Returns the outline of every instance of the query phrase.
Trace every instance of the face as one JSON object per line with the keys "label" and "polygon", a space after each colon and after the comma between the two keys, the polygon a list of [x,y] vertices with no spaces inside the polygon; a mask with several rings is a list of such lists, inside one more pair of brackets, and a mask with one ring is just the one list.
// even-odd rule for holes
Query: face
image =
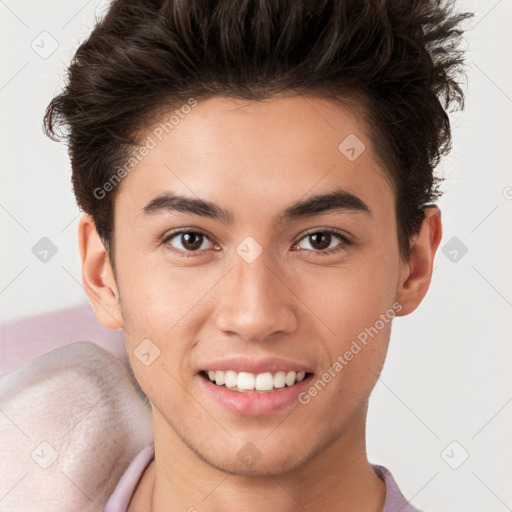
{"label": "face", "polygon": [[115,201],[115,253],[116,275],[110,299],[103,299],[106,308],[119,304],[114,314],[125,329],[126,342],[134,374],[152,406],[156,439],[169,439],[217,469],[243,474],[275,474],[291,470],[321,454],[351,428],[364,429],[360,419],[385,358],[393,316],[401,312],[400,291],[412,266],[400,259],[392,188],[373,150],[366,128],[353,112],[325,99],[288,96],[255,102],[217,97],[200,102],[167,134],[156,126],[147,131],[154,147],[123,180]]}

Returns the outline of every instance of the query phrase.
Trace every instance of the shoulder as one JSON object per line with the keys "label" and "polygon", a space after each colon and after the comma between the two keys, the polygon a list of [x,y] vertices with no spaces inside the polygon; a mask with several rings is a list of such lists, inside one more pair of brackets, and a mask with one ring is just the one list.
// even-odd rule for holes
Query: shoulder
{"label": "shoulder", "polygon": [[377,475],[386,483],[386,495],[384,507],[382,512],[394,512],[398,510],[401,512],[422,512],[411,504],[404,496],[400,490],[390,470],[383,466],[382,465],[372,464],[372,466]]}
{"label": "shoulder", "polygon": [[41,510],[41,502],[48,505],[44,508],[53,512],[74,510],[95,511],[103,507],[132,459],[152,438],[152,417],[148,402],[135,380],[127,360],[119,359],[94,343],[78,342],[51,351],[0,378],[0,434],[2,441],[0,448],[0,495],[5,495],[4,504],[12,503],[12,509],[28,511]]}

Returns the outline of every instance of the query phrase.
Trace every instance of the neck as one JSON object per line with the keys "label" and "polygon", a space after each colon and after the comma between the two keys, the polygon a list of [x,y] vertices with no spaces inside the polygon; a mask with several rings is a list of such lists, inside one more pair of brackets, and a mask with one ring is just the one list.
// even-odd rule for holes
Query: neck
{"label": "neck", "polygon": [[365,427],[367,406],[365,405],[335,441],[292,471],[274,475],[252,476],[232,474],[217,469],[200,458],[186,446],[160,415],[154,416],[155,426],[154,444],[155,448],[155,459],[146,471],[129,508],[129,512],[148,511],[148,504],[152,503],[151,512],[175,512],[179,511],[202,512],[233,512],[241,510],[248,512],[258,512],[271,510],[277,512],[295,512],[302,509],[311,512],[330,510],[345,512],[356,510],[363,512],[382,512],[385,499],[385,484],[375,473],[367,459],[365,440]]}

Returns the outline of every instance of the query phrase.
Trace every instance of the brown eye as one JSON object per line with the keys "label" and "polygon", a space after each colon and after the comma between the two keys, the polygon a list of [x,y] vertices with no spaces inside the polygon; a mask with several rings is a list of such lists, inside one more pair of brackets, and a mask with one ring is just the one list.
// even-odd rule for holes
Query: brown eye
{"label": "brown eye", "polygon": [[173,250],[184,253],[189,252],[200,252],[200,250],[207,249],[209,248],[207,241],[209,241],[208,237],[202,233],[193,231],[179,231],[168,236],[164,241],[164,243],[168,244]]}
{"label": "brown eye", "polygon": [[328,248],[330,244],[332,237],[330,233],[326,233],[319,232],[319,233],[310,234],[308,237],[310,241],[313,248],[319,250],[324,250]]}
{"label": "brown eye", "polygon": [[[347,248],[349,246],[353,244],[346,235],[336,230],[328,229],[323,229],[305,235],[294,247],[304,250],[304,249],[312,255],[327,256]],[[307,241],[307,245],[303,244]]]}
{"label": "brown eye", "polygon": [[191,233],[182,233],[180,240],[184,248],[188,250],[194,250],[198,249],[202,245],[203,239],[203,235],[199,233],[189,232]]}

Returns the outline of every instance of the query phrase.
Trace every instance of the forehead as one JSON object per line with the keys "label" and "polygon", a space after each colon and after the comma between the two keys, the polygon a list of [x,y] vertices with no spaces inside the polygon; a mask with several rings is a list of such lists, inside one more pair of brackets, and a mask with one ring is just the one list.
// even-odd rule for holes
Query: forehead
{"label": "forehead", "polygon": [[362,119],[356,112],[330,100],[303,96],[282,96],[259,101],[252,101],[222,97],[214,97],[197,103],[191,108],[173,109],[147,130],[141,139],[148,149],[121,184],[115,207],[124,211],[141,212],[149,201],[166,190],[223,203],[233,211],[245,201],[260,202],[261,209],[279,208],[310,193],[323,193],[339,186],[371,203],[380,198],[394,204],[387,171],[383,168],[372,146],[369,134]]}

